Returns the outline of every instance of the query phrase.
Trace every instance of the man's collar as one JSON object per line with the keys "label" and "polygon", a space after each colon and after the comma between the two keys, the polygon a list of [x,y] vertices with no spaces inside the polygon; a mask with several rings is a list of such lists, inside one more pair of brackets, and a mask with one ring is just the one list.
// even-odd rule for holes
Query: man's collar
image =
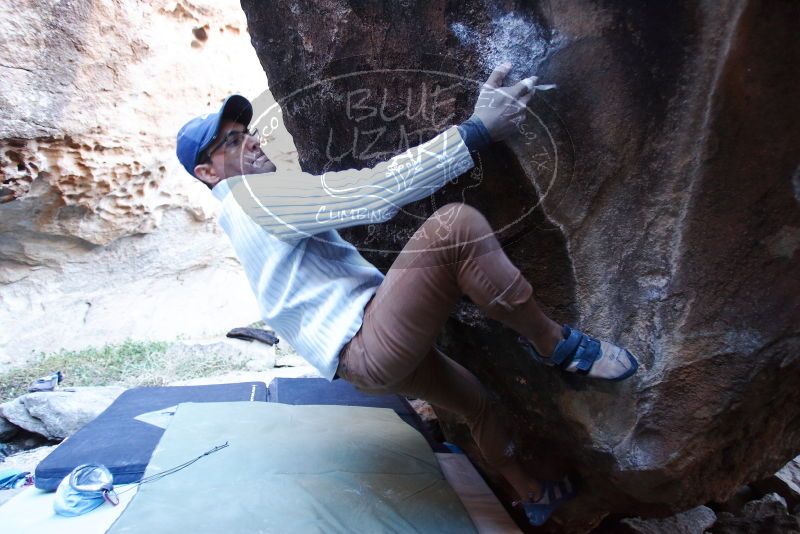
{"label": "man's collar", "polygon": [[219,200],[223,200],[226,195],[230,192],[230,184],[227,183],[229,179],[225,179],[218,182],[211,190],[212,194]]}

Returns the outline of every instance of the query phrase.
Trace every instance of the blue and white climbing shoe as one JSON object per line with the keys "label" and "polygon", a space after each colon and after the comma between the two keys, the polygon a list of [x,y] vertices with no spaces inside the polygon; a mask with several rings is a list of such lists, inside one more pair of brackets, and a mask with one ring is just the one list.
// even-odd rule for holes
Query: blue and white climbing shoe
{"label": "blue and white climbing shoe", "polygon": [[521,505],[530,524],[534,526],[540,526],[544,524],[558,507],[564,503],[574,498],[577,494],[576,489],[567,476],[561,480],[555,481],[546,481],[542,482],[542,495],[538,501],[529,500],[524,502],[520,501],[515,502],[513,506]]}
{"label": "blue and white climbing shoe", "polygon": [[638,363],[635,357],[626,349],[617,346],[605,341],[598,340],[565,324],[562,329],[563,339],[556,345],[553,355],[549,358],[541,356],[527,338],[520,337],[519,342],[529,355],[535,360],[546,365],[559,367],[563,370],[612,381],[621,381],[631,376],[638,370]]}

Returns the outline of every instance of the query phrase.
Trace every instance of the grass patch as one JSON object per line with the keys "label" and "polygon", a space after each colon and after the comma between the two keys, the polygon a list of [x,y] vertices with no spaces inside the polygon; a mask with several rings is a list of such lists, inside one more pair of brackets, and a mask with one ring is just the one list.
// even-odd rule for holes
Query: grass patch
{"label": "grass patch", "polygon": [[161,386],[175,381],[208,376],[224,372],[245,369],[247,361],[238,361],[212,354],[198,353],[194,351],[170,351],[171,342],[145,342],[128,340],[120,344],[107,345],[101,348],[90,348],[78,351],[63,351],[47,354],[41,353],[33,360],[22,366],[0,373],[0,402],[5,402],[27,392],[27,387],[33,380],[60,370],[65,374],[61,387],[80,386],[101,386],[116,385],[128,387],[143,386]]}

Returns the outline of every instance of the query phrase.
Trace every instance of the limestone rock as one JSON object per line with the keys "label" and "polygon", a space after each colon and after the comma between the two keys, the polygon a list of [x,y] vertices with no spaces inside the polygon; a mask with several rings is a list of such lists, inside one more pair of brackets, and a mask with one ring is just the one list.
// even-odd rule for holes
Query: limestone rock
{"label": "limestone rock", "polygon": [[84,387],[64,389],[59,391],[30,393],[0,405],[0,415],[15,425],[28,431],[42,435],[49,439],[63,439],[73,434],[105,410],[125,389],[118,387]]}
{"label": "limestone rock", "polygon": [[[0,325],[0,369],[25,362],[34,352],[97,346],[130,338],[159,339],[217,334],[257,319],[258,313],[248,283],[226,237],[215,225],[217,203],[207,189],[187,174],[174,156],[176,132],[190,117],[217,110],[224,97],[237,91],[260,102],[261,109],[272,102],[264,75],[250,45],[244,17],[236,0],[161,0],[133,2],[119,0],[56,2],[40,0],[0,0],[4,16],[0,20],[0,178]],[[268,151],[277,164],[293,161],[291,138],[279,139],[271,133]]]}
{"label": "limestone rock", "polygon": [[289,0],[264,3],[242,0],[254,45],[297,146],[302,167],[309,172],[368,167],[469,117],[481,83],[502,58],[515,62],[508,84],[534,73],[557,90],[536,93],[517,137],[476,157],[476,168],[431,197],[404,208],[392,221],[342,232],[384,270],[422,220],[447,201],[465,201],[479,208],[496,228],[508,254],[532,284],[545,310],[558,321],[576,324],[595,336],[617,340],[639,356],[642,368],[635,378],[620,384],[595,382],[535,365],[518,347],[515,333],[487,320],[469,302],[456,309],[441,341],[446,352],[476,374],[498,399],[497,413],[514,428],[515,441],[533,475],[552,476],[573,468],[585,481],[581,498],[558,514],[547,528],[587,532],[608,513],[662,516],[730,496],[741,485],[775,472],[800,450],[800,184],[800,101],[793,96],[800,81],[800,45],[791,21],[800,19],[800,4],[725,1],[687,4],[569,1],[538,2],[483,0],[381,3],[323,0],[310,12]]}
{"label": "limestone rock", "polygon": [[621,533],[640,534],[703,534],[716,522],[716,515],[713,510],[705,506],[700,506],[667,518],[657,519],[626,518],[620,521],[623,526]]}

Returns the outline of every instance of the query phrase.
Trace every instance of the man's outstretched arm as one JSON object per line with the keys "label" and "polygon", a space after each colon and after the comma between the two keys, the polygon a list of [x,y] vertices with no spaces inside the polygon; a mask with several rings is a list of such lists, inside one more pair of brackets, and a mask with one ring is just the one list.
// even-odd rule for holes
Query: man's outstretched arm
{"label": "man's outstretched arm", "polygon": [[226,181],[237,202],[252,220],[280,239],[293,241],[328,230],[358,225],[381,223],[390,220],[402,206],[428,196],[456,177],[472,168],[474,164],[469,152],[456,127],[451,127],[427,142],[406,151],[371,168],[330,172],[317,176],[300,172],[232,177]]}
{"label": "man's outstretched arm", "polygon": [[429,196],[450,181],[475,166],[469,152],[480,150],[493,141],[498,141],[509,136],[533,93],[531,79],[525,80],[512,87],[499,87],[511,66],[506,64],[496,68],[483,87],[472,117],[462,125],[451,127],[432,139],[371,168],[330,172],[317,176],[301,172],[233,177],[225,181],[237,202],[252,220],[280,239],[287,241],[295,241],[324,231],[352,226],[385,222],[395,215],[402,206]]}

